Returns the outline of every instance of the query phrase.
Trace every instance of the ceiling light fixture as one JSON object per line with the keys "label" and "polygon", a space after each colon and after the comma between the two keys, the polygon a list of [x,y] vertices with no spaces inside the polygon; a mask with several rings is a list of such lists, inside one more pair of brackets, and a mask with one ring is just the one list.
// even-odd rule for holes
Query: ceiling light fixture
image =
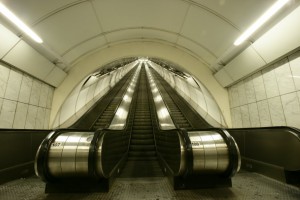
{"label": "ceiling light fixture", "polygon": [[235,46],[237,46],[244,42],[246,40],[258,29],[267,21],[277,12],[290,0],[279,0],[269,8],[261,17],[244,32],[234,43]]}
{"label": "ceiling light fixture", "polygon": [[9,20],[14,24],[23,32],[33,39],[35,42],[39,43],[43,43],[43,40],[34,32],[23,22],[7,8],[1,3],[0,4],[0,13],[1,13]]}

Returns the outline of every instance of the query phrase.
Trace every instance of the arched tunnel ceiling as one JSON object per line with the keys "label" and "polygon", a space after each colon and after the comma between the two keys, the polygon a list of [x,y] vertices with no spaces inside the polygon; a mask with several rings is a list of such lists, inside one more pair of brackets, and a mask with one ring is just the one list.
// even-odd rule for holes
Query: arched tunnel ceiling
{"label": "arched tunnel ceiling", "polygon": [[[44,39],[43,47],[30,43],[36,49],[67,73],[71,70],[73,65],[83,56],[98,49],[107,48],[116,44],[135,41],[159,42],[167,44],[187,52],[199,60],[213,72],[218,71],[214,65],[228,50],[232,49],[234,40],[268,8],[277,0],[253,0],[249,1],[231,0],[120,0],[53,0],[49,1],[33,0],[3,0],[1,1]],[[293,0],[286,7],[269,25],[280,19],[293,9],[298,0]],[[265,28],[252,37],[251,40],[256,40]],[[22,35],[15,30],[12,30],[18,35]]]}

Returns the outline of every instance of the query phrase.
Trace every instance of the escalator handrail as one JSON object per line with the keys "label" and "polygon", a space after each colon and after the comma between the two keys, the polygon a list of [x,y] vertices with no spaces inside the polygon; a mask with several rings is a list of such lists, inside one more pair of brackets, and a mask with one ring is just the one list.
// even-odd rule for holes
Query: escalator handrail
{"label": "escalator handrail", "polygon": [[[115,110],[114,109],[114,114],[113,112],[112,117],[109,124],[105,127],[103,127],[104,129],[109,127],[113,119],[116,114],[117,111],[119,107],[122,102],[122,100],[120,100]],[[126,92],[126,90],[130,85],[130,81],[131,79],[134,75],[135,71],[133,72],[131,72],[133,73],[129,75],[128,80],[125,81],[128,82],[127,85],[126,89],[123,89],[124,90],[122,96],[123,98]],[[102,115],[103,114],[99,115],[96,119],[92,124],[90,128],[91,129],[92,129],[97,121]],[[105,110],[104,108],[104,112],[109,106],[113,100],[115,98],[112,98],[108,104],[107,103]],[[121,87],[118,91],[117,93],[121,91],[122,89],[124,87]],[[115,84],[112,88],[115,86],[116,86]],[[122,77],[124,78],[127,76]],[[125,130],[125,127],[124,128]]]}
{"label": "escalator handrail", "polygon": [[248,131],[265,130],[270,130],[274,129],[278,130],[280,129],[292,131],[290,133],[292,134],[300,140],[300,129],[296,128],[297,127],[285,126],[274,126],[272,127],[260,127],[244,128],[235,128],[225,129],[228,130],[230,133],[230,130],[235,130]]}

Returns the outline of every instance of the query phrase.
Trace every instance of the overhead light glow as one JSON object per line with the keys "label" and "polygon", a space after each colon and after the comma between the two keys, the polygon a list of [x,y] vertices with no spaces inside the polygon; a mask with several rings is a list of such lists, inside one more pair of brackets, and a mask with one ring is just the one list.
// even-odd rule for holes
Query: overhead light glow
{"label": "overhead light glow", "polygon": [[290,0],[279,0],[269,8],[261,17],[244,32],[234,43],[235,46],[237,46],[244,42],[246,40],[258,29],[267,21],[277,12]]}
{"label": "overhead light glow", "polygon": [[0,13],[1,13],[9,20],[14,24],[23,32],[33,39],[35,42],[39,43],[43,43],[43,40],[35,33],[23,22],[7,8],[1,3],[0,4]]}

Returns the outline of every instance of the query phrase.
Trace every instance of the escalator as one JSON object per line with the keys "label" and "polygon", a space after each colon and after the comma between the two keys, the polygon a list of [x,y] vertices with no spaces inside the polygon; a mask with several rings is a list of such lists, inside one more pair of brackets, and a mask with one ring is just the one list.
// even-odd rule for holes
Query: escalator
{"label": "escalator", "polygon": [[212,126],[207,123],[186,101],[170,86],[168,82],[161,77],[154,69],[150,69],[157,83],[157,86],[161,92],[163,99],[177,128],[183,128],[189,130],[202,128],[203,129],[208,128],[212,128]]}
{"label": "escalator", "polygon": [[87,129],[95,131],[95,130],[100,129],[108,128],[109,125],[121,101],[127,87],[134,74],[135,69],[133,69],[127,74],[105,95],[88,111],[75,123],[69,128],[76,129]]}
{"label": "escalator", "polygon": [[[204,130],[195,129],[199,116],[194,119],[195,113],[182,99],[173,96],[171,90],[162,84],[163,80],[154,75],[156,81],[161,94],[166,104],[160,111],[157,110],[152,87],[150,89],[149,71],[144,63],[139,65],[137,73],[128,74],[114,87],[113,92],[107,95],[85,116],[79,120],[75,130],[57,130],[50,134],[41,145],[37,154],[36,167],[37,174],[45,181],[48,192],[57,192],[57,187],[61,190],[87,190],[98,191],[99,187],[108,189],[110,177],[129,178],[144,177],[162,177],[166,173],[170,176],[174,176],[174,188],[181,189],[196,187],[221,186],[231,186],[231,177],[239,170],[239,155],[235,143],[227,133],[220,129]],[[170,130],[162,130],[163,125],[158,119],[167,112],[177,117],[173,118],[174,124]],[[121,106],[131,98],[131,104],[127,104],[127,108]],[[120,126],[119,120],[125,120],[125,126]],[[136,91],[127,97],[127,91]],[[207,141],[201,141],[201,138],[211,138]],[[135,89],[129,89],[134,82]],[[140,77],[136,80],[138,72]],[[90,129],[77,129],[88,127]],[[98,110],[97,118],[95,114]]]}
{"label": "escalator", "polygon": [[151,114],[150,105],[151,101],[149,101],[150,96],[148,82],[146,76],[145,67],[142,67],[138,84],[136,102],[133,110],[134,114],[133,124],[132,129],[127,162],[120,176],[124,178],[127,177],[153,177],[164,176],[161,170],[158,162],[153,131],[156,124],[152,124],[154,120],[151,119]]}

